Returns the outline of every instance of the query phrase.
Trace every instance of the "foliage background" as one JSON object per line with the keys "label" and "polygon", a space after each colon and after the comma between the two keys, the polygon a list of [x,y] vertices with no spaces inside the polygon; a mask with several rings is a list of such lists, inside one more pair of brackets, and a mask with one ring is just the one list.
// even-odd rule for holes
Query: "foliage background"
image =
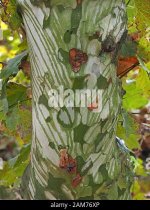
{"label": "foliage background", "polygon": [[[3,36],[0,42],[0,123],[0,199],[5,199],[10,196],[9,191],[4,189],[17,189],[20,183],[21,177],[30,159],[30,145],[32,128],[31,121],[31,100],[32,98],[30,76],[30,65],[28,59],[26,38],[23,26],[21,21],[21,17],[17,14],[15,4],[16,0],[4,1],[1,1],[0,16],[0,26]],[[118,68],[117,75],[122,79],[123,95],[122,115],[118,124],[117,136],[125,141],[126,145],[134,156],[131,157],[134,164],[135,180],[131,190],[132,190],[133,199],[140,200],[150,199],[150,113],[150,32],[150,0],[126,0],[128,17],[128,36],[119,54],[118,63]]]}

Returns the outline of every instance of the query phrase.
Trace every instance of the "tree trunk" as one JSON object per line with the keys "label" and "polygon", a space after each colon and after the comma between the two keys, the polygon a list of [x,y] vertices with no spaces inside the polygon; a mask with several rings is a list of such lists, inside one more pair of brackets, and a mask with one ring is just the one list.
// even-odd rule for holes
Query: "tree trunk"
{"label": "tree trunk", "polygon": [[[121,92],[120,83],[116,75],[117,55],[124,36],[126,33],[126,13],[124,1],[120,0],[68,0],[43,0],[39,1],[35,0],[18,0],[18,4],[22,15],[27,35],[32,69],[33,113],[33,134],[32,139],[31,162],[25,173],[22,183],[22,191],[25,199],[58,199],[62,200],[67,199],[98,199],[125,200],[130,199],[130,189],[132,180],[129,159],[125,153],[120,149],[116,141],[116,127],[121,108]],[[101,99],[102,108],[100,112],[95,112],[93,105],[83,108],[69,108],[65,107],[49,108],[49,91],[53,89],[57,90],[61,86],[66,90],[72,90],[81,89],[83,90],[96,88],[101,90]]]}

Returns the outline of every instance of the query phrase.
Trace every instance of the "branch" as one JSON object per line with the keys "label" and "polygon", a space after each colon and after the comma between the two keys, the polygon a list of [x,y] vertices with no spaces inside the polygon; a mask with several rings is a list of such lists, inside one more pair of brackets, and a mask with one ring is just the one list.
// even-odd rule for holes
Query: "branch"
{"label": "branch", "polygon": [[122,78],[123,77],[136,67],[141,63],[138,62],[136,63],[130,67],[128,68],[123,72],[119,75],[119,78]]}

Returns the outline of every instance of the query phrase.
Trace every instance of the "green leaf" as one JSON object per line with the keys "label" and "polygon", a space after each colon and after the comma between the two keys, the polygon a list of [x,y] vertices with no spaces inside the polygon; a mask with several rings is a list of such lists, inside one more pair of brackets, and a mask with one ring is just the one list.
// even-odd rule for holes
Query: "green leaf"
{"label": "green leaf", "polygon": [[27,144],[29,145],[26,145],[21,149],[20,154],[19,154],[13,167],[13,168],[16,167],[20,167],[20,165],[24,163],[24,161],[25,163],[28,158],[30,154],[31,144]]}
{"label": "green leaf", "polygon": [[140,28],[144,30],[144,28],[147,28],[145,27],[150,25],[150,4],[149,0],[143,0],[142,2],[139,0],[134,0],[135,4],[135,7],[137,11],[137,16],[136,16],[138,21],[140,22],[138,23]]}
{"label": "green leaf", "polygon": [[21,64],[22,59],[24,59],[27,55],[27,51],[24,52],[18,55],[14,58],[8,61],[7,66],[3,68],[3,69],[0,74],[0,78],[4,80],[10,79],[9,78],[10,76],[14,76],[18,73],[19,69],[19,65]]}
{"label": "green leaf", "polygon": [[124,110],[122,111],[123,123],[123,127],[124,127],[126,132],[126,136],[129,137],[131,133],[132,134],[135,134],[138,129],[138,123],[137,125],[134,119],[133,119],[129,113]]}
{"label": "green leaf", "polygon": [[16,30],[21,26],[22,20],[21,16],[18,14],[17,9],[17,1],[15,0],[8,0],[10,1],[6,1],[6,5],[4,11],[1,15],[3,20],[4,20],[8,23],[11,28],[11,29]]}
{"label": "green leaf", "polygon": [[143,60],[139,57],[138,58],[138,59],[140,63],[141,68],[147,72],[148,73],[150,73],[150,67],[149,63],[147,64],[145,64]]}
{"label": "green leaf", "polygon": [[137,88],[141,89],[143,91],[143,95],[148,98],[149,98],[150,94],[150,78],[148,74],[145,70],[141,69],[140,70],[136,80],[136,84]]}
{"label": "green leaf", "polygon": [[16,181],[17,182],[20,177],[22,177],[23,174],[25,169],[29,163],[30,145],[26,145],[20,152],[20,154],[15,158],[8,161],[10,162],[6,162],[4,166],[4,169],[0,171],[0,181],[1,179],[0,185],[7,186],[13,185]]}
{"label": "green leaf", "polygon": [[117,135],[119,138],[124,140],[126,145],[130,150],[135,149],[140,149],[140,145],[138,141],[139,140],[139,136],[136,130],[134,134],[131,134],[127,137],[125,128],[119,123],[117,129]]}
{"label": "green leaf", "polygon": [[135,169],[135,172],[137,176],[141,176],[146,177],[148,175],[144,167],[143,161],[142,160],[138,158],[137,161]]}
{"label": "green leaf", "polygon": [[7,93],[7,98],[9,106],[10,107],[16,105],[18,105],[18,103],[24,101],[28,99],[27,96],[27,88],[21,85],[14,83],[9,83],[7,86],[6,95]]}
{"label": "green leaf", "polygon": [[18,108],[16,107],[12,109],[10,113],[7,114],[7,117],[5,123],[6,123],[6,127],[10,130],[13,131],[17,129],[17,127],[20,117],[18,113]]}
{"label": "green leaf", "polygon": [[5,115],[7,113],[9,109],[8,102],[8,101],[6,97],[1,99],[0,98],[1,106],[0,107],[0,111],[4,113]]}
{"label": "green leaf", "polygon": [[148,100],[143,94],[143,90],[136,85],[136,82],[131,82],[133,83],[125,83],[123,84],[123,88],[126,92],[126,93],[123,98],[123,108],[127,110],[128,111],[133,110],[131,109],[136,109],[143,108],[146,104],[147,106]]}
{"label": "green leaf", "polygon": [[137,43],[132,41],[129,37],[125,42],[126,43],[123,43],[120,54],[122,55],[120,56],[127,57],[136,56],[137,52]]}

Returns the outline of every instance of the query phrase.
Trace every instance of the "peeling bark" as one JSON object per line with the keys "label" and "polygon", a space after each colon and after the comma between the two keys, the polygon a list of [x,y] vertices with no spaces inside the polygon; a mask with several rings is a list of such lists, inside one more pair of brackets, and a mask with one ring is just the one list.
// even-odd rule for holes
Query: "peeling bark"
{"label": "peeling bark", "polygon": [[[116,141],[116,128],[118,119],[121,109],[121,93],[120,82],[116,75],[116,63],[118,50],[123,40],[122,38],[126,32],[126,12],[125,5],[123,0],[85,0],[81,1],[71,0],[72,1],[56,0],[41,1],[17,0],[20,7],[27,35],[32,69],[33,113],[33,129],[31,159],[31,164],[27,169],[22,182],[22,191],[25,199],[68,199],[72,200],[77,199],[95,199],[126,200],[130,199],[130,189],[132,180],[131,171],[128,154],[120,150]],[[93,108],[67,109],[53,109],[48,107],[48,91],[51,89],[56,89],[62,85],[65,89],[91,89],[96,88],[102,90],[102,109],[100,113],[93,112]]]}

